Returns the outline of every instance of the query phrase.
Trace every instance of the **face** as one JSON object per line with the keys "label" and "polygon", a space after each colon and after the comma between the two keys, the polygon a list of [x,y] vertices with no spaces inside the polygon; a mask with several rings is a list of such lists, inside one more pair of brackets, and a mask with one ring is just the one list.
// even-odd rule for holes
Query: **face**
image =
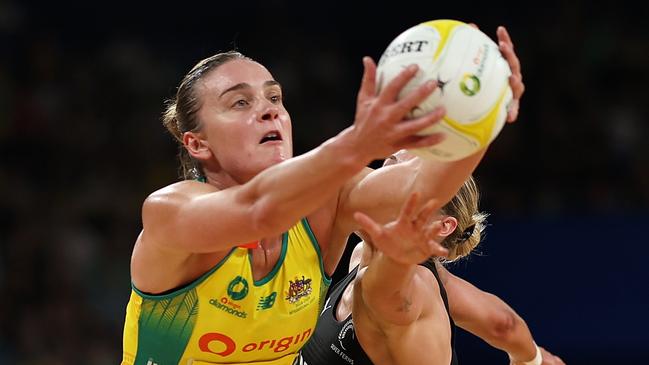
{"label": "face", "polygon": [[247,60],[233,60],[222,65],[205,76],[197,85],[198,96],[201,101],[201,108],[197,114],[201,124],[201,128],[197,138],[201,141],[205,153],[203,163],[209,170],[216,170],[220,173],[225,173],[239,183],[247,181],[266,168],[292,157],[291,120],[282,102],[282,89],[265,67],[255,62]]}

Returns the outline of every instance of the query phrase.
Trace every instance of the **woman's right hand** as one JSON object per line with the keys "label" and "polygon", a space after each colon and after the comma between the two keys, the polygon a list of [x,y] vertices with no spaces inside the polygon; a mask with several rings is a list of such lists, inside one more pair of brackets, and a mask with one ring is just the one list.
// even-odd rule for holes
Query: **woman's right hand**
{"label": "woman's right hand", "polygon": [[367,159],[371,160],[384,158],[398,150],[403,149],[419,148],[434,145],[442,141],[443,136],[438,133],[425,136],[415,135],[421,130],[440,121],[445,114],[445,109],[440,107],[420,117],[409,120],[405,120],[408,113],[427,98],[437,87],[436,82],[430,79],[402,98],[398,99],[400,92],[416,74],[420,68],[413,64],[407,67],[392,80],[377,94],[376,89],[376,65],[370,57],[363,57],[364,73],[357,99],[357,106],[354,124],[352,129],[356,138],[355,143],[359,153],[366,154]]}

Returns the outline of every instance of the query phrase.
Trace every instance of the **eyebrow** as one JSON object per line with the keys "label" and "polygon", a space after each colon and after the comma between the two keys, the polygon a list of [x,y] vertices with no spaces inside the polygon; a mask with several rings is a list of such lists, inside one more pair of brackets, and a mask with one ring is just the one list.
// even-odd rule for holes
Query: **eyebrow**
{"label": "eyebrow", "polygon": [[278,82],[274,80],[271,80],[264,82],[263,86],[265,87],[274,86],[278,86],[281,90],[281,84]]}
{"label": "eyebrow", "polygon": [[[243,82],[245,83],[240,83],[233,86],[227,89],[220,94],[219,97],[221,97],[226,94],[226,93],[243,89],[251,88],[250,84]],[[278,82],[274,80],[271,80],[264,82],[263,87],[277,86],[281,88],[281,84]]]}

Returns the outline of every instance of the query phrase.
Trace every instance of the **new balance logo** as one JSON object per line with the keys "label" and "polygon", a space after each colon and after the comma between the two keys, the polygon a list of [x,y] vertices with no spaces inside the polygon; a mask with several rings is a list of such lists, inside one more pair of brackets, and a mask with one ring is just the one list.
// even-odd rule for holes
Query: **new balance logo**
{"label": "new balance logo", "polygon": [[277,293],[278,292],[274,292],[269,295],[270,296],[262,297],[261,297],[257,306],[257,310],[263,310],[271,308],[274,304],[276,299]]}

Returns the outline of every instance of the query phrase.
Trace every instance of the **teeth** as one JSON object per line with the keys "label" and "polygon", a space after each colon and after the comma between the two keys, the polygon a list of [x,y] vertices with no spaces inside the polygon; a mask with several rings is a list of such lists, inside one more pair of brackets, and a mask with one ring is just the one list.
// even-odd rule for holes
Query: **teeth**
{"label": "teeth", "polygon": [[277,140],[281,140],[281,138],[279,132],[269,132],[263,137],[260,143],[263,143],[267,141]]}

